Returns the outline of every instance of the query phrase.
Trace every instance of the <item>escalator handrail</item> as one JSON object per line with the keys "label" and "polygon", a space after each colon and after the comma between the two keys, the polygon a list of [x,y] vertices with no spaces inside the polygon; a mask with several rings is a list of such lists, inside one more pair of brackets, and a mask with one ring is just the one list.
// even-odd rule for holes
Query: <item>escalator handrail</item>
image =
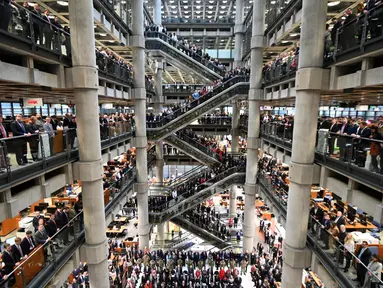
{"label": "escalator handrail", "polygon": [[[197,108],[200,100],[207,99],[200,104],[205,103],[209,101],[214,101],[212,100],[226,90],[232,88],[234,84],[237,84],[242,82],[247,83],[249,80],[249,76],[236,76],[216,87],[212,90],[198,98],[188,103],[187,107],[193,107],[188,112],[192,111]],[[167,115],[163,118],[161,120],[152,122],[154,123],[156,128],[150,128],[147,130],[152,130],[161,129],[173,121],[185,115],[186,113],[182,114],[182,110],[186,108],[186,107],[180,107],[180,108]],[[218,93],[213,96],[208,100],[209,95],[214,93]],[[179,117],[175,116],[180,113]],[[228,85],[230,85],[226,88],[224,88]],[[220,89],[219,93],[217,91]]]}
{"label": "escalator handrail", "polygon": [[[177,131],[178,140],[183,141],[185,142],[184,138],[186,138],[190,145],[191,142],[193,144],[191,144],[194,148],[198,148],[197,149],[211,157],[216,158],[214,159],[219,160],[218,154],[214,152],[213,151],[210,147],[206,146],[203,146],[202,144],[191,138],[184,133],[180,131]],[[181,134],[181,138],[180,136]]]}

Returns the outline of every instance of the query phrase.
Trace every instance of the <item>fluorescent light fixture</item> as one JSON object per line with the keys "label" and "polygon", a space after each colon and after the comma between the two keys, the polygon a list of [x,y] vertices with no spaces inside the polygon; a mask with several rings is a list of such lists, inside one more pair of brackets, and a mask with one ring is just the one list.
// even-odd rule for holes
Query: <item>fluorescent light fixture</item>
{"label": "fluorescent light fixture", "polygon": [[299,33],[290,33],[291,38],[292,37],[295,37],[299,35]]}
{"label": "fluorescent light fixture", "polygon": [[68,6],[68,2],[66,1],[57,1],[57,5],[58,4],[62,6]]}
{"label": "fluorescent light fixture", "polygon": [[282,40],[281,43],[285,44],[290,42],[292,41]]}
{"label": "fluorescent light fixture", "polygon": [[98,35],[104,37],[108,35],[105,33],[99,33]]}
{"label": "fluorescent light fixture", "polygon": [[341,4],[340,3],[340,1],[334,1],[332,2],[328,2],[328,4],[327,5],[331,7],[334,6]]}
{"label": "fluorescent light fixture", "polygon": [[275,2],[274,0],[269,3],[273,5],[276,4],[276,0]]}

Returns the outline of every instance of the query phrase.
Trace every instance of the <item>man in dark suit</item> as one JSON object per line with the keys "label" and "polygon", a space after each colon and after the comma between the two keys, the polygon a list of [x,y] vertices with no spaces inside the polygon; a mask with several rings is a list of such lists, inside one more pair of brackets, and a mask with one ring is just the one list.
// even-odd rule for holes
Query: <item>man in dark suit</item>
{"label": "man in dark suit", "polygon": [[342,120],[342,122],[339,127],[340,136],[337,141],[340,152],[340,160],[347,161],[346,152],[346,145],[348,142],[348,138],[347,138],[349,127],[348,120],[345,116]]}
{"label": "man in dark suit", "polygon": [[[359,262],[358,260],[356,271],[357,269],[357,278],[352,280],[354,281],[358,281],[362,286],[364,284],[365,276],[367,271],[366,268],[368,265],[372,254],[370,249],[368,247],[368,243],[367,241],[363,241],[359,251],[358,251],[357,255]],[[360,264],[363,263],[364,265]]]}
{"label": "man in dark suit", "polygon": [[334,224],[335,222],[337,226],[340,230],[340,226],[342,225],[346,225],[346,220],[344,216],[343,215],[342,211],[337,211],[337,215],[334,221]]}
{"label": "man in dark suit", "polygon": [[337,136],[332,133],[338,133],[340,130],[340,126],[338,123],[338,122],[337,118],[333,118],[332,121],[331,125],[329,128],[329,132],[330,134],[328,140],[328,145],[329,153],[330,155],[334,154],[334,146],[336,137]]}
{"label": "man in dark suit", "polygon": [[[38,231],[35,234],[35,240],[38,245],[42,245],[51,240],[43,224],[38,227]],[[45,258],[47,255],[47,250],[48,246],[49,246],[51,250],[51,254],[53,254],[55,252],[53,247],[52,245],[49,245],[45,246],[44,252]]]}
{"label": "man in dark suit", "polygon": [[[320,223],[322,223],[323,217],[323,212],[319,207],[318,203],[316,202],[315,202],[313,207],[311,208],[310,213],[311,216]],[[315,221],[313,221],[311,228],[312,228],[312,232],[315,233]]]}
{"label": "man in dark suit", "polygon": [[15,244],[12,245],[11,248],[14,258],[17,261],[23,260],[27,256],[23,251],[21,245],[21,239],[20,237],[16,237],[15,240]]}
{"label": "man in dark suit", "polygon": [[59,230],[58,226],[55,220],[55,215],[51,213],[50,218],[47,222],[47,225],[46,225],[48,236],[51,237]]}
{"label": "man in dark suit", "polygon": [[[59,229],[61,229],[68,225],[69,219],[68,213],[68,209],[66,207],[63,209],[57,209],[55,217],[55,219],[58,225]],[[63,240],[64,245],[68,243],[69,230],[68,227],[61,232],[62,242]]]}
{"label": "man in dark suit", "polygon": [[33,251],[33,250],[36,246],[36,243],[32,235],[32,231],[28,230],[26,233],[26,237],[21,241],[21,245],[20,245],[23,251],[24,255],[26,255]]}
{"label": "man in dark suit", "polygon": [[37,212],[36,210],[35,215],[32,222],[33,224],[34,229],[35,227],[35,232],[37,232],[39,224],[39,220],[41,219],[45,219],[44,218],[41,214],[40,216],[40,212],[38,210]]}
{"label": "man in dark suit", "polygon": [[[17,163],[20,165],[24,165],[24,164],[28,163],[26,156],[27,150],[26,142],[26,138],[24,137],[19,137],[15,139],[14,140],[15,150]],[[23,122],[22,121],[22,115],[17,113],[16,117],[16,121],[12,122],[10,127],[14,137],[19,136],[30,136],[31,134],[27,132],[27,130]]]}
{"label": "man in dark suit", "polygon": [[[322,222],[322,224],[321,229],[322,227],[321,235],[321,239],[325,246],[323,249],[326,250],[330,249],[329,248],[329,233],[326,232],[331,226],[331,222],[329,214],[325,213]],[[324,231],[325,229],[326,231]]]}
{"label": "man in dark suit", "polygon": [[13,271],[14,267],[20,264],[14,257],[13,253],[12,252],[11,245],[8,243],[7,242],[4,246],[4,252],[2,255],[2,259],[5,266],[4,265],[4,270],[6,274],[10,274]]}

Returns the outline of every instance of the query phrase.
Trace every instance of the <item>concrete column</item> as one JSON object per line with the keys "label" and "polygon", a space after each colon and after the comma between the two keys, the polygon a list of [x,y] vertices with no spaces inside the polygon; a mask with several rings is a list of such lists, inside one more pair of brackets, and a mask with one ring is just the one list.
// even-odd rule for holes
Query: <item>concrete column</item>
{"label": "concrete column", "polygon": [[132,15],[133,19],[132,30],[132,34],[133,34],[131,43],[133,43],[133,79],[134,85],[133,94],[133,98],[135,102],[135,115],[136,135],[135,139],[136,155],[137,179],[135,186],[137,192],[138,214],[138,220],[139,248],[143,250],[145,247],[149,247],[149,233],[150,229],[149,224],[148,206],[147,163],[147,155],[146,148],[147,144],[146,129],[146,101],[145,78],[145,44],[144,37],[143,0],[132,1]]}
{"label": "concrete column", "polygon": [[235,217],[237,213],[236,212],[237,208],[236,205],[237,189],[237,185],[233,185],[231,186],[230,195],[229,212],[229,216],[230,218],[234,218]]}
{"label": "concrete column", "polygon": [[320,179],[320,187],[325,188],[327,188],[327,181],[330,174],[330,169],[326,168],[325,166],[321,166]]}
{"label": "concrete column", "polygon": [[284,269],[282,277],[282,288],[301,287],[303,268],[309,266],[311,261],[311,254],[306,245],[311,186],[313,178],[317,119],[320,97],[320,91],[322,86],[324,39],[327,5],[327,1],[303,0],[301,39],[299,66],[296,78],[296,97],[292,155],[290,165],[290,184],[286,225],[286,236],[284,248]]}
{"label": "concrete column", "polygon": [[238,139],[240,133],[239,132],[238,125],[239,127],[240,113],[240,109],[237,105],[237,102],[234,100],[232,104],[233,109],[232,118],[232,130],[231,135],[232,133],[232,139],[231,152],[237,153],[239,152],[239,148]]}
{"label": "concrete column", "polygon": [[244,0],[236,0],[236,8],[235,23],[234,32],[235,38],[234,59],[234,68],[238,67],[238,66],[242,67],[242,50],[244,35],[243,21],[244,15]]}
{"label": "concrete column", "polygon": [[158,141],[156,144],[156,178],[158,183],[162,185],[164,178],[164,166],[163,145],[163,141]]}
{"label": "concrete column", "polygon": [[79,155],[80,161],[76,163],[77,179],[82,180],[82,188],[84,219],[86,239],[81,251],[84,260],[88,263],[91,286],[104,287],[109,287],[109,277],[107,261],[108,252],[107,245],[103,189],[102,178],[103,174],[99,126],[98,121],[98,75],[94,50],[95,46],[93,6],[93,0],[69,0],[69,13],[71,20],[71,28],[72,70],[74,94],[74,100],[76,107],[77,136],[79,141]]}
{"label": "concrete column", "polygon": [[255,232],[255,224],[254,220],[255,214],[255,196],[258,192],[257,176],[258,166],[258,154],[260,146],[260,140],[259,136],[260,130],[260,101],[262,98],[262,76],[264,37],[264,10],[265,8],[263,0],[255,0],[253,5],[253,15],[251,49],[251,64],[250,87],[248,101],[249,99],[248,140],[247,161],[246,172],[245,195],[245,205],[243,229],[243,252],[252,251]]}
{"label": "concrete column", "polygon": [[[156,113],[161,113],[162,111],[162,106],[164,102],[163,99],[162,83],[163,77],[163,69],[165,62],[162,60],[157,60],[157,70],[155,79],[156,91],[156,95],[154,101],[155,109]],[[163,183],[164,173],[164,166],[163,145],[163,141],[158,141],[156,144],[156,174],[157,182]]]}
{"label": "concrete column", "polygon": [[153,20],[155,25],[161,25],[162,21],[161,16],[161,0],[154,0],[153,13],[154,18]]}
{"label": "concrete column", "polygon": [[358,189],[358,182],[355,181],[349,178],[348,181],[348,186],[346,192],[346,194],[343,200],[346,202],[353,203],[353,191]]}
{"label": "concrete column", "polygon": [[157,225],[157,240],[161,241],[165,240],[164,233],[164,223],[161,223]]}

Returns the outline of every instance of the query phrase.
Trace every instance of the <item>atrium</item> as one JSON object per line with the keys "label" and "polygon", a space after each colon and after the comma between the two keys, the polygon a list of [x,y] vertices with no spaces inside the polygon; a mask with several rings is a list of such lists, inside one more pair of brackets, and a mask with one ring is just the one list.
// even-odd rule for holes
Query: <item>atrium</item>
{"label": "atrium", "polygon": [[380,99],[383,89],[383,0],[157,0],[0,0],[0,288],[161,287],[306,288],[372,288],[383,287],[383,106]]}

